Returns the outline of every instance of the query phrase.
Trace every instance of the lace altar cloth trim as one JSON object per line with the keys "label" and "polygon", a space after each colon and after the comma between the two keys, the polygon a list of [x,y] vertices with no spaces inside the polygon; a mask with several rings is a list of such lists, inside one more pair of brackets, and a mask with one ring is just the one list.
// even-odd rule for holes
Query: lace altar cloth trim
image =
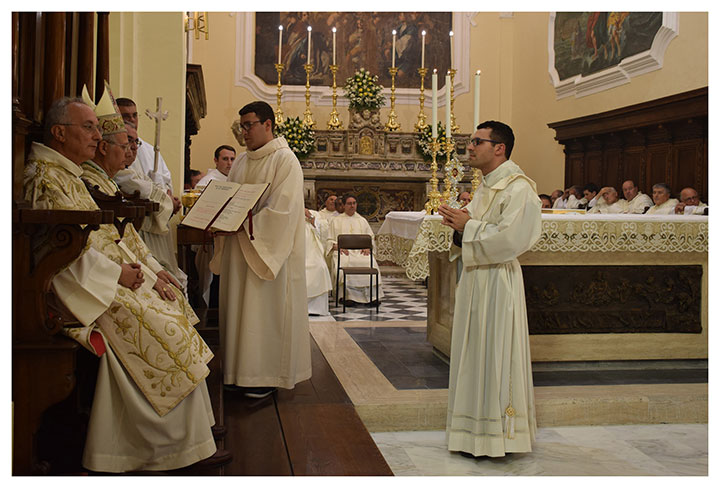
{"label": "lace altar cloth trim", "polygon": [[[543,215],[541,236],[530,251],[554,252],[708,252],[708,217],[692,216],[631,216]],[[452,230],[440,223],[441,217],[435,216],[425,216],[415,240],[409,239],[391,234],[378,234],[378,259],[391,261],[404,268],[410,280],[424,280],[429,274],[427,251],[449,251],[452,240]]]}

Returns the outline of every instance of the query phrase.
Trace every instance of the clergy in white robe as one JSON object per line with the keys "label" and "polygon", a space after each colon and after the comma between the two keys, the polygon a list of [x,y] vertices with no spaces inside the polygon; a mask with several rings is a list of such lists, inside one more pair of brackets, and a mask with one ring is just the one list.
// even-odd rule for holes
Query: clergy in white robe
{"label": "clergy in white robe", "polygon": [[622,189],[625,200],[628,202],[628,214],[641,214],[645,213],[646,209],[654,205],[652,200],[649,195],[642,193],[632,180],[627,180],[622,184]]}
{"label": "clergy in white robe", "polygon": [[[207,245],[195,245],[191,247],[195,254],[195,264],[198,275],[198,279],[203,299],[207,305],[210,305],[210,291],[213,275],[209,268],[209,264],[213,256],[214,250],[212,243]],[[222,145],[215,149],[214,157],[214,161],[216,168],[209,169],[206,175],[200,180],[196,186],[201,188],[206,186],[211,180],[227,181],[227,177],[234,161],[236,155],[235,150],[232,146]]]}
{"label": "clergy in white robe", "polygon": [[[106,224],[90,234],[87,247],[77,259],[53,278],[51,289],[83,326],[62,331],[101,358],[82,465],[93,471],[114,472],[145,470],[170,470],[190,465],[212,455],[217,450],[211,430],[214,420],[205,381],[212,353],[193,326],[198,319],[179,291],[153,273],[157,268],[141,241],[130,231],[126,239],[121,240],[113,224]],[[80,177],[82,161],[91,158],[98,145],[106,144],[106,149],[117,150],[125,143],[116,141],[117,146],[99,141],[98,120],[91,108],[76,99],[63,99],[54,103],[46,115],[46,124],[50,127],[48,145],[34,143],[25,167],[24,196],[34,207],[42,209],[98,210]],[[164,288],[172,290],[177,297],[174,301],[160,298]],[[103,120],[103,131],[120,121],[119,114],[115,120]]]}
{"label": "clergy in white robe", "polygon": [[324,207],[318,212],[320,217],[324,219],[329,222],[333,218],[338,215],[338,213],[335,207],[335,203],[337,199],[337,196],[331,193],[326,199]]}
{"label": "clergy in white robe", "polygon": [[694,215],[703,215],[707,206],[706,204],[700,201],[698,193],[694,188],[687,187],[680,191],[680,201],[676,206],[674,210],[675,214]]}
{"label": "clergy in white robe", "polygon": [[651,215],[653,214],[658,215],[670,215],[675,213],[675,208],[679,202],[677,199],[671,198],[671,190],[669,186],[664,183],[658,183],[653,186],[653,193],[652,197],[654,204],[653,206],[649,208],[646,214]]}
{"label": "clergy in white robe", "polygon": [[535,410],[527,317],[522,272],[517,258],[533,246],[541,233],[541,204],[536,192],[536,186],[508,156],[514,140],[511,129],[500,122],[490,121],[479,125],[468,148],[471,167],[481,169],[484,176],[481,190],[465,209],[457,210],[442,204],[439,210],[445,224],[455,229],[454,242],[450,252],[451,261],[462,256],[462,273],[456,289],[452,337],[446,437],[449,450],[463,452],[475,456],[503,456],[509,452],[529,452],[536,433]]}
{"label": "clergy in white robe", "polygon": [[227,180],[239,183],[266,183],[270,185],[252,211],[252,215],[235,234],[218,236],[215,240],[215,254],[211,263],[211,270],[220,276],[219,317],[221,344],[224,351],[223,362],[224,384],[263,388],[293,388],[295,384],[310,378],[311,370],[305,267],[305,245],[303,175],[299,162],[283,137],[273,139],[274,113],[266,102],[254,102],[240,109],[242,132],[248,149],[235,162]]}
{"label": "clergy in white robe", "polygon": [[[332,258],[331,270],[333,287],[337,285],[335,292],[340,299],[346,299],[343,295],[343,274],[341,273],[338,280],[338,263],[337,236],[341,234],[368,234],[374,239],[374,234],[367,220],[356,212],[357,206],[357,199],[351,195],[347,195],[343,198],[344,204],[344,212],[331,220],[330,229],[326,251]],[[373,259],[373,267],[378,269],[377,279],[379,288],[375,289],[375,278],[371,290],[370,275],[351,275],[347,277],[346,286],[347,299],[360,303],[370,303],[374,301],[377,293],[381,301],[384,296],[382,285],[382,280],[377,260]],[[340,253],[340,266],[345,267],[370,267],[370,255],[369,250],[345,250]]]}
{"label": "clergy in white robe", "polygon": [[305,208],[305,237],[306,259],[306,276],[308,303],[308,314],[313,315],[329,315],[329,293],[332,289],[332,283],[324,252],[329,228],[328,223],[319,216],[319,212]]}
{"label": "clergy in white robe", "polygon": [[588,214],[605,214],[628,213],[628,201],[619,199],[617,191],[612,187],[604,187],[597,193],[597,204],[592,207],[588,212]]}

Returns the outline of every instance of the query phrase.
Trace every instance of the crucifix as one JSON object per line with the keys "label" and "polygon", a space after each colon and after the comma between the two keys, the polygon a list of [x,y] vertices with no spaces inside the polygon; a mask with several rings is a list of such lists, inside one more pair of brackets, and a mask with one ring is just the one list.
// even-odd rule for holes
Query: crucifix
{"label": "crucifix", "polygon": [[152,112],[147,108],[145,112],[148,117],[155,120],[155,132],[154,155],[154,159],[153,174],[156,174],[158,170],[158,163],[160,151],[160,142],[161,124],[162,120],[166,120],[168,116],[168,111],[162,111],[162,97],[157,97],[156,102],[156,111]]}

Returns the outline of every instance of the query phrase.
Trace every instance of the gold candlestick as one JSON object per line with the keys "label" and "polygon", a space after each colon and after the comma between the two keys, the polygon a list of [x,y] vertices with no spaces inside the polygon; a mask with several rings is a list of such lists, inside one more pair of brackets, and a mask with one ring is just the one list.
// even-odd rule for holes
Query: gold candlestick
{"label": "gold candlestick", "polygon": [[447,160],[444,170],[446,175],[445,186],[445,191],[443,195],[446,204],[452,208],[460,208],[460,203],[457,201],[458,191],[457,187],[463,177],[463,165],[458,161],[452,159],[452,153],[454,149],[454,143],[451,137],[446,137],[446,141],[445,145]]}
{"label": "gold candlestick", "polygon": [[451,104],[451,132],[458,132],[459,127],[456,122],[454,111],[454,77],[457,70],[455,69],[450,69],[451,85],[450,84],[451,98],[450,102]]}
{"label": "gold candlestick", "polygon": [[388,116],[388,121],[385,126],[386,131],[390,132],[399,130],[400,125],[397,121],[397,115],[395,111],[395,77],[398,71],[398,68],[390,67],[389,71],[391,75],[391,107],[390,112]]}
{"label": "gold candlestick", "polygon": [[275,122],[276,126],[284,123],[284,116],[283,112],[281,108],[282,88],[281,79],[281,74],[284,68],[284,65],[280,63],[276,63],[274,66],[278,74],[277,93],[277,109],[275,112]]}
{"label": "gold candlestick", "polygon": [[331,112],[329,121],[327,123],[327,128],[330,130],[338,130],[342,129],[343,123],[339,118],[339,114],[336,107],[337,98],[336,87],[336,74],[338,69],[338,65],[330,65],[330,69],[332,73],[333,82],[332,87],[332,99],[333,107]]}
{"label": "gold candlestick", "polygon": [[310,74],[313,68],[313,65],[308,63],[304,65],[306,73],[306,91],[305,95],[306,103],[306,108],[304,112],[303,124],[310,128],[314,128],[315,125],[310,108]]}
{"label": "gold candlestick", "polygon": [[438,167],[436,158],[439,148],[439,144],[436,138],[434,138],[431,144],[432,156],[433,158],[431,166],[432,172],[432,176],[430,180],[431,188],[428,197],[429,197],[428,201],[425,205],[426,212],[430,214],[436,213],[441,202],[442,195],[438,190],[438,184],[437,171]]}
{"label": "gold candlestick", "polygon": [[415,129],[419,132],[423,131],[427,127],[426,118],[427,118],[424,112],[424,79],[427,72],[427,68],[419,68],[418,72],[420,75],[420,94],[419,98],[420,104],[420,111],[418,115],[418,119],[415,125]]}

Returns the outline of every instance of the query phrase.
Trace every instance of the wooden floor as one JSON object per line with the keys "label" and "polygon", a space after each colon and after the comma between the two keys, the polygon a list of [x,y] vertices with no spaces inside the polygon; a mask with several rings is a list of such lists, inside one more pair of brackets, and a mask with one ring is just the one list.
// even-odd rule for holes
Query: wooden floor
{"label": "wooden floor", "polygon": [[210,474],[227,475],[284,475],[337,476],[352,475],[375,476],[392,476],[392,472],[356,412],[348,397],[315,342],[311,339],[313,378],[298,384],[293,390],[281,389],[271,396],[260,400],[246,398],[241,392],[223,390],[218,353],[211,364],[211,374],[208,383],[217,419],[223,418],[227,432],[224,439],[217,444],[233,454],[233,462]]}

